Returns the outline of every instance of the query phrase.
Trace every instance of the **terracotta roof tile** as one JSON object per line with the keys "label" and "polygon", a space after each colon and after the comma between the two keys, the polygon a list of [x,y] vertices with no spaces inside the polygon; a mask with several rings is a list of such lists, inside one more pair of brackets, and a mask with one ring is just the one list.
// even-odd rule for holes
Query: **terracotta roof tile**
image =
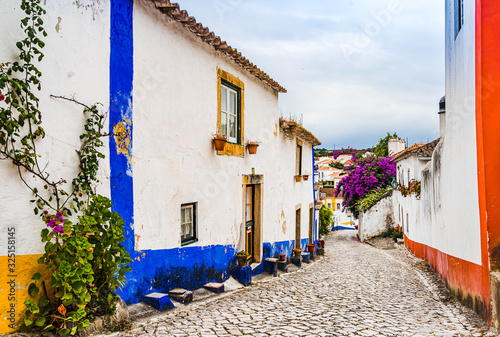
{"label": "terracotta roof tile", "polygon": [[169,0],[152,0],[158,10],[180,23],[193,33],[202,39],[206,43],[214,47],[215,50],[218,50],[226,54],[242,67],[261,80],[269,85],[276,91],[286,93],[286,89],[281,86],[268,75],[251,62],[235,49],[230,46],[218,36],[198,22],[197,22],[195,18],[189,15],[187,11],[180,9],[178,3],[174,3]]}
{"label": "terracotta roof tile", "polygon": [[440,139],[438,139],[426,144],[422,143],[418,143],[411,146],[404,150],[397,153],[392,157],[394,161],[402,160],[412,155],[416,155],[418,157],[431,157],[434,150]]}
{"label": "terracotta roof tile", "polygon": [[321,143],[311,132],[306,129],[301,125],[293,121],[288,121],[282,118],[279,119],[280,127],[283,131],[288,132],[286,131],[293,133],[297,136],[309,142],[314,146],[322,145],[321,144]]}

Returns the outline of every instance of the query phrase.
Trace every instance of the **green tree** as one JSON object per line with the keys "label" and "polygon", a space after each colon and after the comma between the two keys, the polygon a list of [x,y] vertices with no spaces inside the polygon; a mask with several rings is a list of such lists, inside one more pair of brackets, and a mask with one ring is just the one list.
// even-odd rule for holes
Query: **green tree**
{"label": "green tree", "polygon": [[319,215],[320,226],[319,230],[321,235],[325,235],[328,231],[328,226],[331,224],[332,220],[333,214],[332,210],[324,205],[323,205],[320,210]]}
{"label": "green tree", "polygon": [[383,138],[380,139],[379,142],[372,150],[377,156],[387,157],[389,156],[388,145],[389,139],[394,138],[399,136],[395,133],[391,135],[388,131],[387,136]]}

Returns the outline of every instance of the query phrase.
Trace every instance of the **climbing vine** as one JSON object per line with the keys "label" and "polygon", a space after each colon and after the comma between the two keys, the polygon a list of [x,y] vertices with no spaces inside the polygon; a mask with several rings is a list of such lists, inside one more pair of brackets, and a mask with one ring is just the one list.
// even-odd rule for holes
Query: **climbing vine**
{"label": "climbing vine", "polygon": [[119,214],[111,210],[112,205],[109,199],[96,193],[95,188],[98,182],[99,160],[105,158],[100,149],[104,145],[102,138],[108,136],[103,130],[106,113],[101,113],[97,104],[89,106],[71,98],[51,95],[52,99],[61,99],[71,101],[81,106],[85,117],[84,131],[80,136],[81,146],[76,152],[78,159],[78,173],[69,183],[63,178],[53,179],[37,150],[38,141],[45,137],[37,92],[41,90],[41,73],[36,64],[44,59],[42,51],[45,45],[41,38],[48,36],[43,27],[43,16],[47,13],[40,5],[40,0],[22,0],[21,8],[27,16],[20,21],[25,35],[24,39],[16,43],[20,58],[14,62],[0,63],[0,160],[10,161],[14,165],[21,180],[31,191],[34,197],[31,201],[34,213],[40,216],[44,226],[40,236],[45,245],[45,254],[37,261],[51,271],[50,285],[45,284],[38,272],[34,275],[28,289],[30,297],[25,301],[26,311],[23,327],[30,328],[34,326],[45,331],[54,330],[61,335],[74,334],[87,326],[93,316],[110,313],[114,310],[116,298],[114,293],[119,287],[124,285],[126,272],[131,270],[128,265],[131,260],[125,248],[120,242],[124,241],[124,222]]}

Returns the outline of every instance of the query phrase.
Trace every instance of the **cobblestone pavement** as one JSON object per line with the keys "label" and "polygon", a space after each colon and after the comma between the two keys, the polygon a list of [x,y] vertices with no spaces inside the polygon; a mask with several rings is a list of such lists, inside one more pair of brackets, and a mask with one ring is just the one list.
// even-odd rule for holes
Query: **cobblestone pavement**
{"label": "cobblestone pavement", "polygon": [[154,318],[127,332],[114,333],[110,336],[236,336],[240,335],[259,336],[497,336],[497,332],[486,325],[470,310],[448,298],[442,285],[425,264],[411,256],[402,245],[390,250],[377,248],[356,241],[354,231],[343,231],[329,235],[326,240],[326,256],[320,260],[295,273],[290,273],[206,302],[195,303]]}

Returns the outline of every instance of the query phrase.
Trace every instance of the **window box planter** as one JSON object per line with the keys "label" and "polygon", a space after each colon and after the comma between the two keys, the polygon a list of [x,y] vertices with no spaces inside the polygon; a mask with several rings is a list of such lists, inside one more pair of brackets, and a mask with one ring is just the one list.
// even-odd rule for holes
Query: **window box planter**
{"label": "window box planter", "polygon": [[213,141],[216,151],[224,151],[225,146],[227,142],[227,140],[226,135],[218,134],[214,134],[213,137]]}
{"label": "window box planter", "polygon": [[247,147],[249,154],[256,154],[257,150],[257,149],[259,145],[257,142],[248,142],[247,145]]}
{"label": "window box planter", "polygon": [[301,182],[302,180],[302,176],[300,175],[296,175],[295,178],[296,183],[297,182]]}

